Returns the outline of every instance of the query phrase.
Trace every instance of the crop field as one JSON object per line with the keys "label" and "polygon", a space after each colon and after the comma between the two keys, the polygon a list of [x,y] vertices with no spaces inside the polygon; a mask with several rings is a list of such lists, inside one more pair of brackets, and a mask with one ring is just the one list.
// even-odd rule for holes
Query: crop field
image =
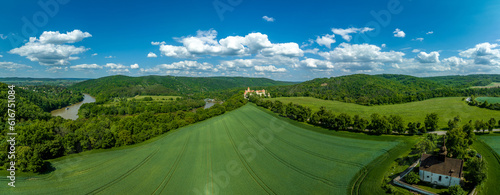
{"label": "crop field", "polygon": [[413,102],[402,104],[387,105],[365,106],[352,103],[346,103],[337,101],[323,100],[310,97],[281,97],[279,98],[273,98],[270,100],[279,100],[284,103],[288,103],[291,102],[310,107],[314,111],[318,111],[321,106],[324,106],[336,114],[346,113],[352,116],[357,114],[369,120],[371,113],[377,113],[388,116],[392,114],[402,116],[405,122],[419,122],[423,123],[426,115],[433,112],[438,114],[439,120],[439,128],[447,128],[447,121],[458,115],[462,118],[462,123],[468,122],[470,120],[482,120],[486,121],[493,117],[500,121],[500,111],[491,110],[467,105],[464,100],[463,102],[461,97],[457,97],[435,98],[417,102]]}
{"label": "crop field", "polygon": [[500,103],[500,97],[479,97],[475,99],[476,101],[481,102],[487,101],[488,103],[492,104],[496,103]]}
{"label": "crop field", "polygon": [[500,87],[500,83],[498,82],[494,82],[492,83],[488,84],[490,85],[482,86],[476,86],[470,88],[491,88]]}
{"label": "crop field", "polygon": [[497,182],[500,181],[500,134],[495,132],[494,134],[484,135],[478,136],[478,140],[473,144],[473,148],[479,153],[480,153],[487,162],[488,172],[486,183],[484,184],[482,189],[480,190],[480,194],[500,194],[500,187]]}
{"label": "crop field", "polygon": [[[371,136],[349,133],[337,136],[327,135],[306,129],[277,118],[271,114],[261,110],[254,105],[248,104],[242,108],[208,120],[188,126],[135,146],[73,155],[52,161],[55,171],[47,174],[28,177],[18,176],[15,188],[10,188],[6,185],[0,185],[1,194],[175,194],[345,194],[349,192],[350,182],[362,168],[401,142],[397,141],[380,141],[384,136]],[[0,178],[0,182],[6,182],[5,178]],[[358,136],[362,139],[352,138]]]}

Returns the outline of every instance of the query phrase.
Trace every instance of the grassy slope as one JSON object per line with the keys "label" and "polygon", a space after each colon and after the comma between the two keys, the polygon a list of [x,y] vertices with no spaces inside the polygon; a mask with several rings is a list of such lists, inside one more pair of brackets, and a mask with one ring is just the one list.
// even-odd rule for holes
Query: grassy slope
{"label": "grassy slope", "polygon": [[[6,189],[7,185],[0,186],[0,190],[4,194],[27,194],[31,193],[44,194],[67,193],[144,194],[158,193],[181,194],[202,193],[206,192],[226,194],[261,194],[266,193],[289,194],[320,193],[343,194],[349,191],[349,182],[361,168],[399,143],[391,136],[372,136],[350,133],[332,133],[338,136],[328,136],[312,131],[305,131],[304,128],[331,133],[319,128],[297,126],[284,120],[280,120],[269,113],[263,112],[253,105],[247,105],[235,111],[178,130],[138,146],[73,155],[52,161],[56,170],[48,174],[31,177],[18,177],[17,187]],[[3,177],[0,181],[5,182]]]}
{"label": "grassy slope", "polygon": [[322,100],[309,97],[282,97],[280,98],[272,98],[272,100],[279,100],[285,103],[292,102],[307,106],[316,111],[322,106],[323,106],[337,114],[343,113],[347,113],[352,116],[357,114],[368,119],[372,113],[378,113],[384,115],[396,114],[402,116],[405,122],[415,122],[419,121],[423,124],[426,114],[434,112],[438,114],[440,120],[438,124],[440,128],[447,128],[447,121],[460,114],[463,123],[472,120],[488,120],[492,117],[500,120],[500,111],[489,110],[467,105],[460,97],[437,98],[416,102],[392,105],[370,106],[366,106],[350,103],[346,103],[335,101]]}
{"label": "grassy slope", "polygon": [[485,135],[479,136],[479,140],[474,143],[473,148],[477,150],[485,159],[488,163],[488,176],[487,180],[485,184],[483,184],[483,188],[479,190],[481,194],[500,194],[500,187],[497,182],[500,181],[500,135],[496,132],[495,135]]}
{"label": "grassy slope", "polygon": [[500,97],[479,97],[475,99],[476,101],[481,102],[488,101],[488,103],[492,104],[496,103],[500,103]]}

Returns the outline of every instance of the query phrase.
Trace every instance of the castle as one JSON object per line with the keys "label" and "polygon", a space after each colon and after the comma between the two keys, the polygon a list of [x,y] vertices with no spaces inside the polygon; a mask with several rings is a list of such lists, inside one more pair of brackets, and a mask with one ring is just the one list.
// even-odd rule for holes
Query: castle
{"label": "castle", "polygon": [[270,97],[270,95],[268,92],[266,95],[266,91],[264,89],[260,90],[251,90],[248,86],[247,90],[245,90],[244,94],[244,98],[248,98],[250,94],[251,95],[254,94],[258,95],[262,97],[262,96],[266,97]]}

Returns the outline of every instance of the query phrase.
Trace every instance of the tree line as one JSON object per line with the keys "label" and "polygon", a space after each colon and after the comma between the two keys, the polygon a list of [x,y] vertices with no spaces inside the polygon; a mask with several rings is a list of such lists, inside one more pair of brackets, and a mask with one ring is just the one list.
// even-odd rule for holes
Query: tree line
{"label": "tree line", "polygon": [[346,113],[343,113],[336,115],[322,106],[319,111],[313,112],[309,107],[292,103],[285,104],[278,100],[274,101],[262,99],[256,96],[251,96],[249,100],[257,105],[268,109],[282,116],[301,122],[305,122],[328,129],[337,130],[367,132],[375,134],[391,134],[395,133],[402,134],[410,134],[425,133],[429,131],[434,131],[438,129],[439,116],[435,113],[427,114],[424,120],[424,123],[418,122],[411,122],[405,123],[402,117],[398,115],[382,116],[377,113],[373,113],[370,117],[370,119],[363,118],[358,115],[352,116]]}

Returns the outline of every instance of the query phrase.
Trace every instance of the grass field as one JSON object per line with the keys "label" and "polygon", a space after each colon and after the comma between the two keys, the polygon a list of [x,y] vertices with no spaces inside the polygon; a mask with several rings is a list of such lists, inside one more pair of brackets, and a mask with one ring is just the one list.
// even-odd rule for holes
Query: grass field
{"label": "grass field", "polygon": [[402,116],[405,122],[415,122],[419,121],[423,124],[426,114],[434,112],[438,114],[439,120],[439,128],[447,128],[447,121],[460,114],[463,123],[467,122],[470,120],[482,120],[486,121],[493,117],[499,120],[500,118],[500,111],[485,109],[467,105],[462,99],[461,97],[457,97],[435,98],[427,100],[402,104],[373,106],[366,106],[350,103],[346,103],[337,101],[323,100],[310,97],[281,97],[279,98],[273,98],[270,100],[279,100],[285,103],[292,102],[310,107],[313,111],[317,111],[321,106],[325,106],[329,110],[333,111],[335,114],[346,113],[352,116],[357,114],[364,118],[368,119],[372,113],[378,113],[382,115],[398,115]]}
{"label": "grass field", "polygon": [[482,188],[480,190],[480,194],[500,194],[500,187],[497,182],[500,181],[500,133],[493,133],[495,134],[477,136],[480,139],[473,144],[473,148],[477,150],[484,158],[488,163],[488,172],[487,179],[486,183],[482,184]]}
{"label": "grass field", "polygon": [[488,84],[490,85],[482,86],[474,86],[470,88],[491,88],[500,87],[500,83],[498,82],[494,82],[492,83]]}
{"label": "grass field", "polygon": [[[29,177],[17,177],[16,188],[10,188],[6,185],[0,185],[1,194],[176,194],[345,194],[351,191],[349,187],[353,178],[359,178],[360,170],[374,160],[387,155],[387,151],[401,143],[395,140],[396,136],[373,136],[344,132],[337,132],[311,127],[296,125],[250,104],[239,109],[209,120],[185,127],[133,147],[128,147],[99,152],[89,152],[74,155],[51,161],[56,170],[48,174]],[[0,178],[0,182],[7,183],[6,178]],[[332,133],[334,136],[318,132]],[[380,181],[375,188],[380,186]]]}
{"label": "grass field", "polygon": [[[183,98],[180,96],[162,96],[144,95],[138,95],[133,97],[127,98],[128,101],[132,100],[141,101],[146,97],[150,97],[154,100],[152,101],[144,101],[147,102],[165,102],[174,101],[178,98]],[[103,105],[108,106],[117,106],[120,100],[117,98],[114,99],[116,100],[109,102]]]}
{"label": "grass field", "polygon": [[500,97],[479,97],[475,99],[476,101],[480,102],[489,101],[487,102],[491,104],[496,103],[500,103]]}

